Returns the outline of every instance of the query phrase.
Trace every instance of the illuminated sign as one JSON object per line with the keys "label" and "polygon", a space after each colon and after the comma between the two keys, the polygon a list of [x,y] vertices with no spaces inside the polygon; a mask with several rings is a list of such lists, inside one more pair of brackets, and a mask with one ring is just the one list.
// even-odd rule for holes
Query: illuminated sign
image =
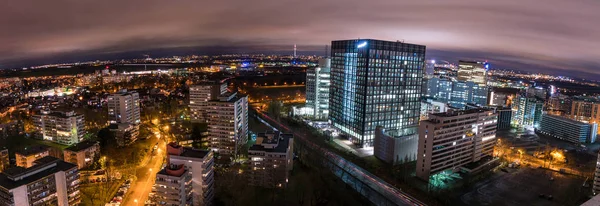
{"label": "illuminated sign", "polygon": [[357,48],[361,48],[366,46],[367,44],[367,42],[363,42],[359,44],[358,43]]}

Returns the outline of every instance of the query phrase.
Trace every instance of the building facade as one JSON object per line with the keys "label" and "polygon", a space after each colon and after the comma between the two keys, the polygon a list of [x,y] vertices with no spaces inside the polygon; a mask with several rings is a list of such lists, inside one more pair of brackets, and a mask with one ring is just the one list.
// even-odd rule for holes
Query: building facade
{"label": "building facade", "polygon": [[220,95],[224,94],[227,90],[227,86],[225,83],[215,82],[203,82],[203,83],[195,85],[190,86],[189,96],[190,100],[189,104],[190,114],[190,120],[193,122],[206,122],[208,119],[207,109],[208,105],[208,101],[217,100]]}
{"label": "building facade", "polygon": [[162,205],[204,205],[209,206],[213,204],[214,192],[214,161],[213,152],[209,150],[199,150],[187,147],[183,147],[175,143],[169,143],[167,146],[167,166],[157,174],[156,187],[157,204]]}
{"label": "building facade", "polygon": [[329,103],[330,109],[329,119],[334,127],[340,130],[355,144],[360,147],[372,147],[376,125],[390,129],[396,129],[400,136],[416,134],[419,120],[421,90],[425,66],[425,46],[405,43],[366,39],[333,41],[331,48],[331,82]]}
{"label": "building facade", "polygon": [[78,205],[81,201],[79,189],[79,172],[76,165],[62,161],[56,158],[48,156],[38,160],[35,166],[30,168],[16,167],[9,168],[0,174],[0,205],[12,205],[16,206],[39,205],[48,205],[67,206]]}
{"label": "building facade", "polygon": [[25,149],[15,151],[16,165],[20,167],[28,168],[33,166],[34,165],[36,160],[43,158],[50,155],[50,151],[48,146],[42,145],[34,145],[36,146],[32,146],[24,148]]}
{"label": "building facade", "polygon": [[542,114],[543,110],[544,102],[543,100],[537,97],[533,96],[534,97],[523,95],[519,95],[521,96],[517,96],[512,105],[513,114],[511,123],[516,127],[523,128],[537,128],[541,119]]}
{"label": "building facade", "polygon": [[596,142],[596,138],[598,131],[598,123],[587,123],[578,121],[560,116],[553,115],[547,114],[543,114],[538,131],[543,134],[547,135],[563,140],[578,144],[581,143],[592,143]]}
{"label": "building facade", "polygon": [[457,80],[465,82],[470,81],[476,83],[476,84],[485,85],[487,84],[487,69],[489,68],[489,64],[487,62],[483,62],[469,61],[459,60],[458,70],[457,75]]}
{"label": "building facade", "polygon": [[73,111],[64,110],[66,111],[41,111],[41,113],[33,116],[33,121],[36,132],[36,136],[41,139],[51,141],[59,144],[68,145],[75,144],[83,140],[85,133],[86,133],[84,125],[84,116]]}
{"label": "building facade", "polygon": [[121,90],[120,92],[109,95],[107,99],[109,123],[122,123],[137,124],[141,123],[140,118],[140,107],[139,94],[134,91]]}
{"label": "building facade", "polygon": [[293,134],[283,134],[277,131],[268,131],[264,133],[259,133],[255,144],[248,149],[248,156],[250,160],[249,183],[251,185],[269,188],[285,188],[289,180],[289,174],[293,167]]}
{"label": "building facade", "polygon": [[115,139],[118,146],[127,146],[135,142],[137,139],[139,135],[139,124],[121,123],[113,123],[115,124],[110,124],[108,128],[110,132],[114,134]]}
{"label": "building facade", "polygon": [[79,169],[85,168],[93,164],[96,159],[100,154],[100,146],[98,142],[94,141],[84,141],[67,148],[63,150],[64,156],[64,161],[77,165]]}
{"label": "building facade", "polygon": [[443,78],[437,77],[432,77],[427,79],[427,85],[428,87],[426,96],[434,98],[439,101],[447,103],[451,106],[455,108],[463,108],[467,103],[476,104],[482,106],[486,106],[488,102],[488,88],[486,85],[478,84],[474,82],[470,81],[457,81],[454,79]]}
{"label": "building facade", "polygon": [[593,190],[593,194],[595,195],[599,193],[600,193],[600,154],[599,152],[597,159],[596,167],[594,175]]}
{"label": "building facade", "polygon": [[385,162],[392,164],[399,164],[417,160],[416,159],[418,142],[418,135],[416,134],[404,136],[397,136],[395,131],[386,131],[383,127],[379,126],[376,129],[374,143],[374,155],[379,159]]}
{"label": "building facade", "polygon": [[218,99],[216,100],[209,101],[207,106],[208,124],[208,132],[209,134],[208,145],[214,152],[219,154],[221,159],[234,158],[239,152],[240,147],[248,142],[248,101],[247,96],[238,94],[234,92],[235,93],[227,93],[220,95]]}
{"label": "building facade", "polygon": [[600,101],[598,98],[590,97],[585,97],[579,96],[574,98],[572,102],[571,112],[571,117],[576,120],[580,121],[584,121],[596,123],[599,123],[600,119]]}
{"label": "building facade", "polygon": [[10,162],[8,149],[4,148],[0,148],[0,172],[1,172],[10,167]]}
{"label": "building facade", "polygon": [[306,76],[306,106],[312,113],[312,117],[316,119],[327,119],[329,114],[329,90],[331,82],[330,81],[330,70],[331,60],[327,58],[319,60],[319,67],[307,69]]}
{"label": "building facade", "polygon": [[491,109],[470,109],[443,113],[431,114],[428,120],[422,121],[419,127],[419,140],[417,154],[417,167],[416,176],[423,180],[429,181],[430,176],[447,170],[451,170],[455,171],[465,165],[482,160],[482,158],[492,156],[493,151],[493,147],[496,142],[496,133],[497,115]]}

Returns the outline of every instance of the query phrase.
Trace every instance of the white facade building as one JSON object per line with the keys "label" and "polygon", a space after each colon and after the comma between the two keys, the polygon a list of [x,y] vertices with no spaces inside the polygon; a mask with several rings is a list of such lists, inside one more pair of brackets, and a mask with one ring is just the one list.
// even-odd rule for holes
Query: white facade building
{"label": "white facade building", "polygon": [[162,205],[200,205],[207,206],[212,205],[214,196],[214,163],[213,152],[209,150],[199,150],[178,145],[174,143],[167,144],[167,165],[163,170],[157,174],[156,185],[157,204]]}
{"label": "white facade building", "polygon": [[241,146],[247,143],[248,137],[248,100],[247,96],[238,94],[234,92],[235,93],[226,93],[221,95],[218,100],[209,101],[207,106],[208,124],[208,131],[209,135],[208,146],[216,152],[220,154],[222,158],[235,157],[238,153]]}
{"label": "white facade building", "polygon": [[206,122],[208,118],[207,115],[207,110],[208,102],[213,100],[217,100],[220,95],[224,94],[227,90],[227,85],[224,83],[209,82],[205,82],[197,85],[192,85],[189,92],[190,100],[189,106],[190,112],[190,118],[192,122]]}
{"label": "white facade building", "polygon": [[81,201],[79,189],[79,173],[77,165],[65,162],[53,157],[48,156],[38,160],[35,166],[29,168],[17,167],[13,167],[6,170],[0,174],[0,205],[20,206],[39,205],[52,205],[63,206],[78,205]]}
{"label": "white facade building", "polygon": [[108,96],[108,107],[109,123],[121,123],[140,124],[140,107],[139,94],[134,91],[121,90],[120,92],[112,94]]}
{"label": "white facade building", "polygon": [[33,118],[34,126],[36,130],[36,136],[41,139],[47,140],[61,144],[66,145],[76,144],[83,140],[83,138],[86,132],[84,125],[84,116],[73,111],[66,110],[64,111],[41,111],[41,114],[34,115]]}
{"label": "white facade building", "polygon": [[497,115],[492,110],[486,109],[471,109],[442,113],[430,114],[428,120],[421,121],[419,128],[419,138],[417,156],[417,167],[416,176],[428,182],[431,175],[447,170],[456,170],[469,163],[476,162],[485,157],[492,156],[493,151],[493,147],[496,142]]}
{"label": "white facade building", "polygon": [[267,133],[258,133],[256,143],[248,149],[248,156],[250,160],[249,184],[269,188],[284,188],[287,186],[289,174],[293,167],[293,134],[283,134],[277,131],[268,131]]}
{"label": "white facade building", "polygon": [[329,112],[329,90],[331,82],[330,81],[330,71],[331,59],[326,58],[319,60],[319,67],[313,68],[308,69],[306,73],[306,106],[311,113],[312,111],[311,117],[318,119],[327,119]]}

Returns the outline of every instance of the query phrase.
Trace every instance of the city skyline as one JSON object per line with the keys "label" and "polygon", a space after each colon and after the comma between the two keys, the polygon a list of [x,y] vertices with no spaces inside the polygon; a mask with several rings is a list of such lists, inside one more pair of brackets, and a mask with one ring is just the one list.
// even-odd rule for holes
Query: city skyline
{"label": "city skyline", "polygon": [[[146,53],[165,54],[159,56],[200,53],[230,53],[255,51],[292,53],[292,46],[297,43],[299,53],[325,53],[323,47],[332,39],[353,39],[369,37],[377,39],[406,41],[428,46],[428,58],[489,60],[494,68],[516,69],[534,72],[545,71],[561,75],[571,74],[579,78],[600,73],[595,67],[599,62],[594,60],[600,45],[594,41],[600,31],[591,25],[598,14],[594,11],[600,5],[592,2],[534,1],[484,2],[469,0],[448,2],[442,1],[426,2],[388,1],[366,2],[280,2],[254,1],[250,3],[234,2],[212,2],[208,8],[203,2],[171,3],[158,1],[132,2],[121,2],[111,1],[76,3],[64,1],[45,3],[14,2],[0,9],[0,15],[6,20],[1,24],[0,43],[0,68],[17,67],[38,62],[97,59],[115,59],[132,56],[141,56]],[[128,12],[133,9],[145,12]]]}

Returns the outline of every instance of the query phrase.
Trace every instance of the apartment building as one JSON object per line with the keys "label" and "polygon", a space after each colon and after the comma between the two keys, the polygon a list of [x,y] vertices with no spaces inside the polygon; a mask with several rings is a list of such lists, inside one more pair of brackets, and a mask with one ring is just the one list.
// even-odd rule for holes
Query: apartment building
{"label": "apartment building", "polygon": [[443,113],[431,114],[428,120],[421,121],[419,128],[419,140],[417,154],[417,167],[416,176],[426,181],[429,181],[430,176],[446,170],[458,171],[463,166],[469,163],[476,162],[485,157],[491,156],[493,152],[493,147],[496,142],[497,115],[492,110],[479,108],[480,109],[474,109],[454,111]]}
{"label": "apartment building", "polygon": [[34,166],[29,168],[19,167],[13,167],[6,170],[0,174],[0,205],[25,206],[31,205],[35,206],[42,205],[46,205],[69,206],[78,205],[81,201],[79,189],[79,172],[76,165],[62,161],[54,157],[48,156],[37,160]]}
{"label": "apartment building", "polygon": [[218,100],[213,100],[208,102],[207,110],[208,118],[208,132],[209,134],[208,145],[215,153],[219,153],[222,160],[233,159],[239,152],[240,147],[248,142],[248,100],[247,96],[238,94],[235,92],[232,93],[228,92],[219,96]]}
{"label": "apartment building", "polygon": [[264,133],[259,133],[255,144],[248,149],[248,156],[250,160],[249,184],[269,188],[285,188],[287,185],[290,171],[293,169],[293,134],[284,134],[278,131],[268,131]]}
{"label": "apartment building", "polygon": [[1,172],[5,170],[10,167],[10,162],[8,149],[4,148],[0,148],[0,172]]}
{"label": "apartment building", "polygon": [[188,147],[181,146],[176,143],[169,143],[167,146],[167,166],[157,174],[155,185],[155,191],[157,205],[202,205],[207,206],[212,205],[214,196],[214,161],[213,152],[209,150],[199,150]]}
{"label": "apartment building", "polygon": [[42,145],[36,145],[34,146],[26,147],[20,150],[15,151],[16,163],[17,166],[27,168],[32,167],[35,163],[35,161],[44,157],[49,156],[50,156],[50,149],[48,146]]}
{"label": "apartment building", "polygon": [[220,95],[224,94],[227,90],[227,86],[225,83],[217,82],[203,82],[196,85],[191,85],[189,93],[190,99],[189,105],[190,113],[190,118],[192,122],[207,122],[208,118],[207,110],[208,102],[209,101],[217,100]]}
{"label": "apartment building", "polygon": [[72,163],[77,165],[79,169],[87,167],[94,163],[95,158],[100,155],[100,146],[98,142],[94,141],[84,141],[64,149],[64,161]]}
{"label": "apartment building", "polygon": [[36,132],[36,136],[41,139],[50,141],[65,145],[69,145],[77,143],[81,141],[86,133],[84,125],[84,116],[76,113],[72,110],[61,109],[63,110],[41,111],[41,113],[33,116],[33,121]]}

